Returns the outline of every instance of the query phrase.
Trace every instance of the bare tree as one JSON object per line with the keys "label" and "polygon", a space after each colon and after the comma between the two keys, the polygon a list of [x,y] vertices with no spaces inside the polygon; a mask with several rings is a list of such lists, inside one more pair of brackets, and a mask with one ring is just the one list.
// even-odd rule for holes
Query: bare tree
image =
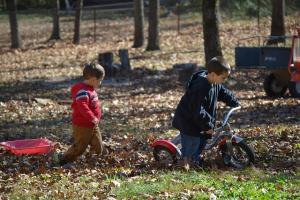
{"label": "bare tree", "polygon": [[133,47],[135,48],[143,46],[144,40],[144,4],[143,0],[134,0],[134,22],[135,26],[134,33],[134,42]]}
{"label": "bare tree", "polygon": [[[271,32],[271,36],[284,36],[285,34],[285,22],[284,18],[285,6],[285,0],[272,0],[272,13]],[[271,38],[268,40],[268,44],[276,44],[279,42],[283,42],[286,40],[282,37],[280,38]]]}
{"label": "bare tree", "polygon": [[1,0],[0,3],[0,4],[2,8],[6,8],[6,4],[5,0]]}
{"label": "bare tree", "polygon": [[219,32],[219,30],[218,25],[219,27],[218,15],[217,0],[203,0],[202,3],[203,23],[204,42],[205,58],[205,62],[208,63],[210,59],[216,56],[222,56],[222,51],[220,43]]}
{"label": "bare tree", "polygon": [[22,48],[22,43],[19,32],[18,26],[17,15],[16,0],[6,0],[7,9],[8,9],[9,18],[11,34],[11,48]]}
{"label": "bare tree", "polygon": [[75,44],[79,44],[80,42],[80,30],[81,14],[83,4],[83,0],[76,0],[76,10],[75,19],[74,34],[73,43]]}
{"label": "bare tree", "polygon": [[149,15],[148,22],[149,20],[148,35],[148,45],[146,49],[148,51],[154,50],[158,50],[160,49],[159,42],[159,11],[160,1],[158,0],[150,0],[149,3]]}
{"label": "bare tree", "polygon": [[53,26],[52,33],[50,39],[51,41],[52,39],[57,40],[61,39],[60,35],[60,31],[59,14],[59,8],[60,10],[59,0],[52,0],[53,10]]}

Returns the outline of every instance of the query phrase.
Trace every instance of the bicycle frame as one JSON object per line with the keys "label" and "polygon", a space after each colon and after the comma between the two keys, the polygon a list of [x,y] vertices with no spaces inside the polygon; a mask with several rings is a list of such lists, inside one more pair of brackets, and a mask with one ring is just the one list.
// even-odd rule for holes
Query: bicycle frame
{"label": "bicycle frame", "polygon": [[[218,145],[222,145],[226,144],[228,148],[227,149],[227,153],[232,156],[233,152],[232,143],[238,143],[244,140],[240,137],[234,134],[232,130],[228,121],[233,112],[242,108],[239,105],[239,107],[231,108],[225,116],[221,126],[214,129],[215,134],[211,140],[212,141],[208,142],[204,148],[204,150],[208,150]],[[175,153],[175,151],[177,155],[181,157],[181,152],[177,145],[180,144],[181,140],[180,134],[178,134],[175,138],[170,141],[164,140],[159,140],[153,143],[151,146],[154,147],[158,145],[164,146],[171,150],[171,152]],[[229,129],[225,131],[224,131],[227,127]]]}

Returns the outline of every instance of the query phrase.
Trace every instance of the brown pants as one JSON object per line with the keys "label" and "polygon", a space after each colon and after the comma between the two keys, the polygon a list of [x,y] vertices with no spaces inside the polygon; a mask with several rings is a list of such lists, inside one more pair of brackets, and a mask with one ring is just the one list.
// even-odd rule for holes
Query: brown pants
{"label": "brown pants", "polygon": [[63,164],[74,161],[78,156],[82,155],[88,146],[89,144],[90,146],[90,151],[97,154],[102,154],[103,149],[102,138],[99,128],[100,127],[94,128],[87,128],[74,125],[73,126],[73,132],[74,142],[72,146],[66,151],[61,160],[60,163]]}

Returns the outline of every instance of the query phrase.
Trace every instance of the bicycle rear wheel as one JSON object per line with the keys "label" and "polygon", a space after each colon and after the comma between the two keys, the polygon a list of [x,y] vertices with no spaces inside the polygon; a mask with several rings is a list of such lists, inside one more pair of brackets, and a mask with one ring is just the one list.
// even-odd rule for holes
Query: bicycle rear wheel
{"label": "bicycle rear wheel", "polygon": [[173,164],[177,162],[177,158],[176,154],[172,153],[168,148],[164,146],[158,146],[160,145],[156,146],[153,150],[153,155],[156,161],[166,164]]}

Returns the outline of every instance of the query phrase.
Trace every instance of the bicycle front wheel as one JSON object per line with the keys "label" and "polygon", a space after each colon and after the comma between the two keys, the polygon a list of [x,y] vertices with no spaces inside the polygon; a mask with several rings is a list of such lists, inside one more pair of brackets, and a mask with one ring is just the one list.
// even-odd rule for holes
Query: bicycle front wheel
{"label": "bicycle front wheel", "polygon": [[252,165],[255,161],[255,155],[254,150],[244,141],[242,141],[238,143],[232,143],[233,151],[233,155],[229,156],[227,152],[227,147],[225,143],[221,148],[221,149],[223,160],[225,164],[233,167],[238,169],[242,169],[248,166],[252,163]]}

